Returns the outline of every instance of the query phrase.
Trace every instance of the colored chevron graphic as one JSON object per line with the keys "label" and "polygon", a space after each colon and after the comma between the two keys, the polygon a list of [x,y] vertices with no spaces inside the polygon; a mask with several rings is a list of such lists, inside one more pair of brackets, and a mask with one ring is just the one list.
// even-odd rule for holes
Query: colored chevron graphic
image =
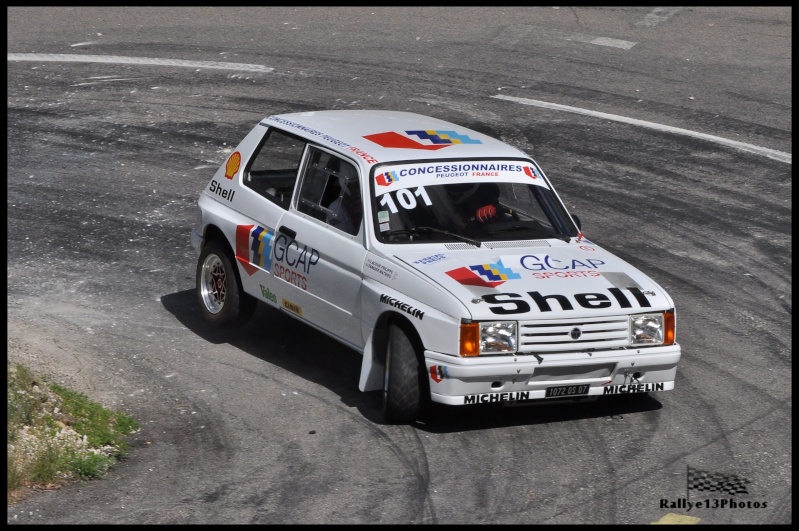
{"label": "colored chevron graphic", "polygon": [[420,131],[406,131],[406,134],[413,135],[425,140],[429,140],[435,144],[444,144],[448,145],[453,144],[483,144],[480,140],[470,138],[466,135],[461,135],[454,131],[418,130]]}
{"label": "colored chevron graphic", "polygon": [[381,186],[388,186],[393,183],[399,180],[399,178],[396,174],[396,172],[390,171],[381,174],[375,177],[376,183]]}
{"label": "colored chevron graphic", "polygon": [[522,276],[505,266],[500,259],[496,264],[482,264],[459,268],[446,272],[446,274],[461,284],[474,286],[494,288],[502,284],[507,280],[520,279]]}
{"label": "colored chevron graphic", "polygon": [[429,145],[423,144],[395,132],[387,132],[364,136],[364,138],[373,142],[383,147],[388,148],[418,149],[423,150],[436,150],[447,147],[447,145]]}

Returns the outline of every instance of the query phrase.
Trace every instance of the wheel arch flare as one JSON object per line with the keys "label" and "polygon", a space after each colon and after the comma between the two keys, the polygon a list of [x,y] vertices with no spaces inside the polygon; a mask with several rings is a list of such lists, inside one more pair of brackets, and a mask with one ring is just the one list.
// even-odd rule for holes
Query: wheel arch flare
{"label": "wheel arch flare", "polygon": [[458,344],[460,321],[433,308],[423,305],[410,297],[379,283],[369,282],[362,299],[363,316],[376,316],[371,323],[364,322],[364,326],[368,333],[364,350],[359,385],[360,391],[374,391],[382,388],[388,340],[388,328],[390,324],[399,324],[406,332],[413,342],[420,356],[419,363],[424,366],[423,354],[426,348],[457,356],[456,352],[448,352],[453,346]]}

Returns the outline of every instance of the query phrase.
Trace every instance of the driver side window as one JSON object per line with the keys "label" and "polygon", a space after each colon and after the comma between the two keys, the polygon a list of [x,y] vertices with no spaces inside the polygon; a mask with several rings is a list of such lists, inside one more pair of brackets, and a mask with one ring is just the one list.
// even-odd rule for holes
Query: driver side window
{"label": "driver side window", "polygon": [[312,147],[309,151],[309,159],[304,171],[298,205],[298,210],[350,235],[358,234],[363,216],[363,208],[361,200],[360,187],[357,169],[353,164],[331,153]]}

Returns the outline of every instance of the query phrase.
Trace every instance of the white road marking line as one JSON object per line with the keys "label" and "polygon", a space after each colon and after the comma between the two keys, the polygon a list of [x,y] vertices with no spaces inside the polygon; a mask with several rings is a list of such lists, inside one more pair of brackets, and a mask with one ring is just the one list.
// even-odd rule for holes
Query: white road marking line
{"label": "white road marking line", "polygon": [[625,49],[629,49],[636,45],[636,42],[622,40],[604,37],[599,37],[576,33],[570,33],[558,31],[527,25],[511,25],[506,28],[493,40],[491,44],[504,47],[512,47],[517,45],[523,38],[532,33],[537,36],[552,39],[559,39],[603,46],[607,46]]}
{"label": "white road marking line", "polygon": [[616,115],[536,100],[502,95],[496,95],[491,98],[515,102],[521,104],[575,113],[629,124],[672,133],[693,137],[731,147],[791,164],[792,154],[753,145],[689,130]]}
{"label": "white road marking line", "polygon": [[81,86],[96,85],[102,83],[125,81],[138,80],[142,78],[112,78],[110,79],[105,79],[98,81],[73,84],[70,86]]}
{"label": "white road marking line", "polygon": [[9,53],[8,53],[8,61],[39,61],[72,62],[131,64],[186,67],[231,70],[238,70],[271,73],[274,68],[253,64],[206,61],[195,61],[153,58],[117,56],[66,54]]}
{"label": "white road marking line", "polygon": [[602,37],[592,39],[589,44],[614,47],[625,49],[629,49],[633,47],[637,43],[629,41]]}
{"label": "white road marking line", "polygon": [[683,7],[656,7],[648,14],[647,14],[643,20],[636,23],[635,26],[644,26],[653,27],[662,22],[666,21],[684,9]]}
{"label": "white road marking line", "polygon": [[581,34],[570,34],[562,37],[566,40],[581,42],[590,44],[620,48],[625,49],[629,49],[636,45],[636,42],[627,41],[603,37],[598,37]]}
{"label": "white road marking line", "polygon": [[[722,144],[784,162],[791,163],[792,158],[791,154],[693,131],[595,111],[540,101],[495,94],[494,98],[535,106],[587,115],[684,135]],[[48,61],[134,64],[239,70],[266,72],[272,72],[274,68],[254,64],[180,60],[115,56],[80,55],[60,54],[28,54],[8,53],[8,61]],[[582,42],[619,47],[628,49],[636,44],[625,41],[576,35],[572,35],[566,40],[576,40]],[[529,33],[530,29],[522,34]]]}

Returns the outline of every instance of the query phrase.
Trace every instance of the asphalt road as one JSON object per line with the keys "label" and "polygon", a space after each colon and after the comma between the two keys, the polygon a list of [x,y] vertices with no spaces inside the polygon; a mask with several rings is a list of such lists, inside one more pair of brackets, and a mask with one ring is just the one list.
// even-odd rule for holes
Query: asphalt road
{"label": "asphalt road", "polygon": [[[792,486],[792,200],[792,9],[788,7],[709,8],[583,7],[416,7],[286,8],[9,7],[8,12],[7,152],[8,355],[141,420],[132,455],[104,479],[39,493],[7,509],[9,524],[396,524],[646,524],[658,521],[759,524],[791,522]],[[589,237],[647,272],[668,290],[677,303],[677,337],[684,351],[674,390],[637,400],[607,399],[588,404],[487,408],[436,408],[430,417],[411,426],[386,425],[380,420],[378,394],[357,391],[360,355],[277,313],[260,307],[255,320],[233,337],[205,329],[193,294],[195,257],[189,238],[198,194],[238,141],[263,117],[274,113],[351,108],[405,110],[437,116],[497,136],[531,154],[543,167]],[[710,495],[687,488],[688,466],[747,485],[747,494]]]}

